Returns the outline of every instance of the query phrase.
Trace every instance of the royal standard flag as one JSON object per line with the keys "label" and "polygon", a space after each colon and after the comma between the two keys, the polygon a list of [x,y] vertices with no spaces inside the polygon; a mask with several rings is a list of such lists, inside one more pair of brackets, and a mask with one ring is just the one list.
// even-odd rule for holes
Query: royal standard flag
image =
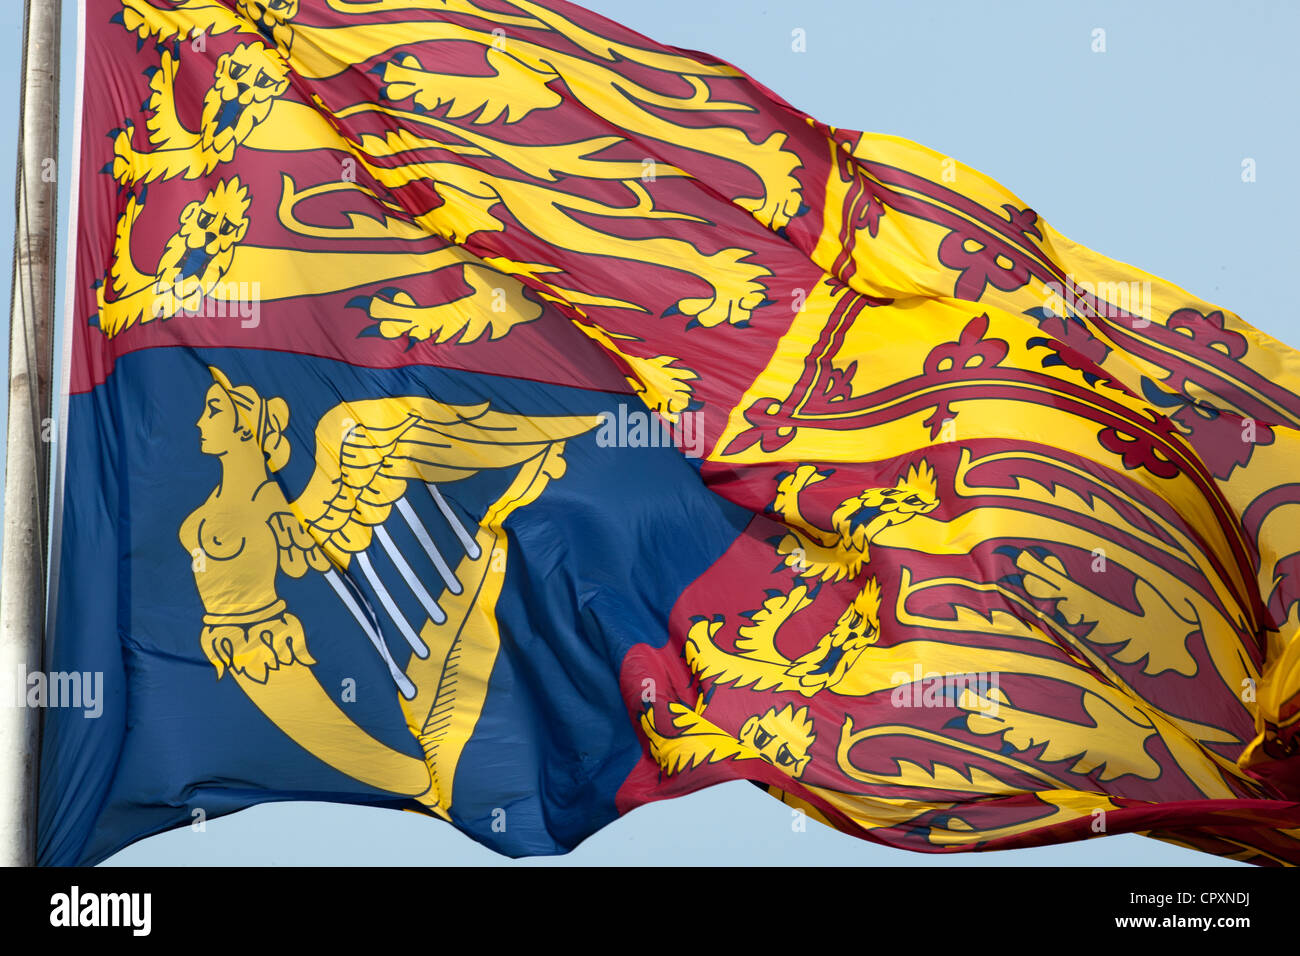
{"label": "royal standard flag", "polygon": [[422,811],[511,856],[564,852],[631,807],[743,778],[826,824],[878,843],[934,853],[1019,847],[1132,831],[1254,863],[1300,863],[1299,705],[1300,354],[1169,283],[1067,241],[1015,195],[973,170],[907,140],[826,127],[719,59],[666,47],[560,0],[86,0],[76,241],[51,669],[103,676],[101,712],[50,710],[40,776],[40,860],[89,864],[146,835],[269,800],[328,800]]}

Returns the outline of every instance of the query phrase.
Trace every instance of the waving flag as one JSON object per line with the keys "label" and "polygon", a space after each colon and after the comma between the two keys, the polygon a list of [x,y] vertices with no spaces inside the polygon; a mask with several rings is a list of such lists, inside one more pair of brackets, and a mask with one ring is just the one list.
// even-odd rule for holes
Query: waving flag
{"label": "waving flag", "polygon": [[1255,863],[1300,863],[1297,750],[1300,356],[1215,305],[1065,240],[1014,194],[956,161],[904,140],[824,126],[721,60],[666,47],[558,0],[84,0],[86,52],[53,668],[104,675],[103,712],[50,711],[41,772],[41,860],[89,864],[146,835],[269,800],[322,799],[424,811],[508,855],[564,852],[629,808],[730,779],[749,779],[822,822],[882,844],[934,852],[1017,847],[1133,831]]}

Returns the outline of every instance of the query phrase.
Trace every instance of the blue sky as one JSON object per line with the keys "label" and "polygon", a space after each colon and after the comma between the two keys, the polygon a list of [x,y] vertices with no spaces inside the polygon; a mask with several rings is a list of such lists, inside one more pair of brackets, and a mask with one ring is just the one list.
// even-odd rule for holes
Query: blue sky
{"label": "blue sky", "polygon": [[[1292,38],[1300,31],[1300,5],[1283,2],[1013,2],[993,3],[825,0],[589,0],[586,6],[668,44],[711,52],[735,63],[806,112],[837,126],[903,135],[955,157],[1006,184],[1069,238],[1180,284],[1288,343],[1300,343],[1300,315],[1284,302],[1280,280],[1293,274],[1300,242],[1292,224],[1300,208],[1299,146],[1293,101],[1300,79]],[[810,824],[803,833],[792,830],[789,809],[748,784],[735,783],[633,811],[566,857],[514,862],[498,857],[445,825],[409,813],[321,804],[273,804],[143,841],[111,858],[109,864],[246,864],[689,865],[693,864],[882,865],[1202,865],[1218,860],[1132,835],[1024,851],[937,857],[889,850]],[[0,255],[12,259],[13,176],[21,34],[21,3],[7,0],[0,14],[0,103],[8,104],[0,136]],[[64,70],[70,93],[75,57],[75,0],[65,0]],[[61,138],[66,157],[72,146],[72,99],[65,94]],[[62,177],[61,250],[66,251],[67,180]],[[1242,182],[1242,162],[1255,160],[1256,182]],[[796,28],[806,35],[806,52],[791,49]],[[1105,30],[1105,52],[1094,52],[1095,30]]]}

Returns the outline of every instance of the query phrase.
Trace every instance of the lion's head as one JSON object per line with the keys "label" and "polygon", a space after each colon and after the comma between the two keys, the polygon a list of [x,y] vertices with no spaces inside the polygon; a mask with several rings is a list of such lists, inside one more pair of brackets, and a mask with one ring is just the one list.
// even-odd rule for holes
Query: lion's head
{"label": "lion's head", "polygon": [[195,290],[208,291],[229,269],[235,247],[245,237],[249,224],[248,212],[251,199],[248,189],[236,178],[221,182],[201,200],[194,201],[185,206],[179,217],[179,229],[167,243],[160,261],[156,284],[159,292],[178,289],[186,296]]}
{"label": "lion's head", "polygon": [[921,462],[919,466],[912,466],[893,488],[872,488],[842,503],[832,515],[833,525],[845,546],[863,552],[874,536],[886,527],[904,522],[915,516],[927,514],[939,506],[934,470],[927,462]]}
{"label": "lion's head", "polygon": [[868,648],[879,640],[880,627],[879,614],[881,591],[875,578],[869,578],[858,594],[841,615],[829,632],[822,637],[813,649],[796,660],[790,668],[790,673],[798,678],[809,694],[823,687],[832,687],[840,682]]}
{"label": "lion's head", "polygon": [[810,760],[809,751],[815,739],[812,722],[806,707],[795,710],[791,704],[779,710],[772,708],[763,714],[750,717],[742,727],[739,739],[757,750],[763,759],[793,777],[799,777]]}
{"label": "lion's head", "polygon": [[219,58],[212,86],[205,95],[200,135],[203,147],[218,154],[223,161],[229,161],[233,156],[235,147],[245,141],[254,128],[267,118],[275,101],[287,91],[289,86],[289,66],[280,54],[258,43],[240,45]]}

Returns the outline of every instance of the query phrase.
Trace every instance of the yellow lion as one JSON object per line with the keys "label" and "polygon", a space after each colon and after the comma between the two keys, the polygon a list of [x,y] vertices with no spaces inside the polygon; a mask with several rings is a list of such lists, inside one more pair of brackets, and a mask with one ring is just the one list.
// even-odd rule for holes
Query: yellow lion
{"label": "yellow lion", "polygon": [[914,466],[891,488],[872,488],[842,502],[832,514],[832,530],[821,529],[802,514],[798,495],[807,487],[823,480],[832,473],[804,464],[779,481],[773,509],[790,530],[778,543],[777,550],[785,559],[785,564],[801,575],[832,581],[855,577],[868,559],[870,542],[884,529],[933,511],[938,505],[934,470],[927,462]]}
{"label": "yellow lion", "polygon": [[732,760],[760,759],[795,778],[801,776],[811,760],[810,751],[816,738],[812,720],[806,707],[796,708],[788,704],[779,710],[774,707],[748,718],[736,737],[708,721],[703,715],[706,703],[702,696],[694,709],[679,703],[669,703],[668,708],[674,727],[680,732],[675,736],[664,735],[656,729],[653,709],[641,715],[641,727],[649,742],[651,755],[666,774],[672,775],[706,764]]}
{"label": "yellow lion", "polygon": [[287,53],[292,44],[292,21],[299,11],[299,0],[236,0],[233,9],[221,0],[177,0],[168,8],[157,7],[149,0],[122,0],[123,11],[113,19],[135,34],[141,42],[153,37],[160,41],[173,40],[201,33],[214,36],[232,32],[262,35],[283,53]]}
{"label": "yellow lion", "polygon": [[[106,282],[97,284],[98,326],[110,338],[137,324],[197,312],[207,299],[222,319],[252,306],[259,316],[261,303],[325,294],[412,277],[424,278],[441,269],[460,269],[469,294],[422,305],[405,293],[357,297],[349,304],[364,308],[380,337],[469,341],[488,335],[497,339],[513,326],[539,318],[541,306],[523,295],[523,286],[515,279],[457,247],[401,252],[315,251],[292,247],[257,246],[244,243],[250,224],[251,191],[235,176],[185,206],[155,268],[138,266],[132,248],[133,231],[145,208],[145,195],[131,196],[117,224],[113,255]],[[301,236],[323,232],[300,222],[292,213],[296,200],[332,192],[361,192],[348,183],[317,187],[300,194],[286,175],[280,201],[280,221]],[[373,237],[410,238],[409,227],[399,220],[350,213],[347,227],[333,227],[331,231]]]}
{"label": "yellow lion", "polygon": [[147,276],[133,267],[129,246],[131,229],[143,209],[143,203],[132,196],[123,218],[126,229],[119,223],[110,278],[115,298],[108,301],[104,283],[96,287],[99,327],[110,337],[135,323],[195,309],[203,296],[209,294],[230,269],[236,247],[248,230],[250,196],[237,177],[221,182],[201,200],[192,201],[183,208],[178,220],[178,230],[166,243],[155,272]]}
{"label": "yellow lion", "polygon": [[175,90],[178,62],[169,51],[162,52],[161,65],[151,76],[149,107],[153,114],[146,122],[152,150],[136,150],[131,142],[135,126],[130,122],[116,135],[111,173],[118,182],[127,185],[180,176],[185,179],[196,179],[211,172],[220,163],[232,161],[235,152],[269,116],[276,102],[290,86],[288,65],[280,55],[259,43],[242,44],[218,59],[211,88],[206,92],[199,131],[189,130],[180,119],[175,104]]}
{"label": "yellow lion", "polygon": [[721,649],[714,640],[725,622],[723,616],[696,619],[688,633],[684,651],[688,665],[699,680],[760,691],[797,692],[809,698],[821,690],[833,690],[851,674],[866,650],[879,640],[881,590],[873,577],[847,606],[831,629],[819,638],[813,649],[793,660],[777,649],[778,630],[800,611],[812,604],[814,595],[805,584],[799,584],[788,593],[770,592],[762,608],[749,613],[750,623],[739,627],[734,653]]}

